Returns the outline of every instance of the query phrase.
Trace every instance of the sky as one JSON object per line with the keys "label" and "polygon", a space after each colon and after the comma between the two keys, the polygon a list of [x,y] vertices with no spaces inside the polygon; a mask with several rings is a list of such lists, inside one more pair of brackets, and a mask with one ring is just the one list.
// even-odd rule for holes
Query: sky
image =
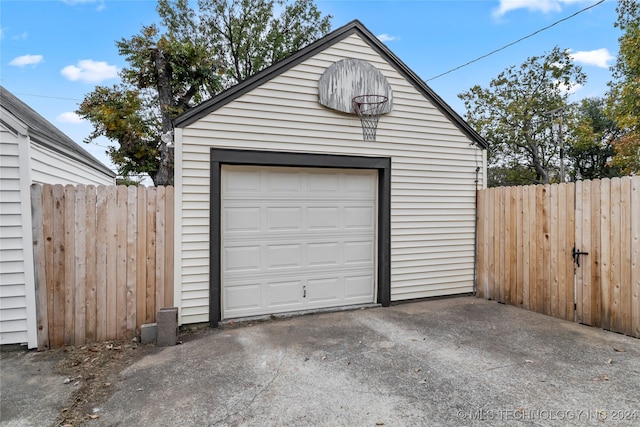
{"label": "sky", "polygon": [[[543,55],[557,46],[570,51],[576,64],[582,67],[588,78],[586,85],[572,89],[570,101],[605,95],[617,54],[620,31],[614,27],[616,1],[608,0],[570,18],[565,19],[600,0],[357,0],[314,0],[322,13],[332,15],[332,30],[357,18],[459,114],[464,116],[464,106],[457,96],[475,85],[485,87],[506,68],[522,64],[528,57]],[[115,171],[105,151],[109,141],[101,138],[88,145],[82,142],[92,131],[92,126],[74,113],[85,96],[98,85],[110,86],[119,82],[118,71],[128,64],[118,54],[115,41],[136,35],[142,27],[158,21],[155,0],[2,0],[0,7],[0,84]],[[451,72],[447,72],[549,26],[551,27],[482,59]]]}

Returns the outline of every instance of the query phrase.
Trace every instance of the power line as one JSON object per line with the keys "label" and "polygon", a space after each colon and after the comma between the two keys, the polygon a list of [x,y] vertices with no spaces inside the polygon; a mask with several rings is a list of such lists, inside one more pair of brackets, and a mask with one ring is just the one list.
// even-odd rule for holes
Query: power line
{"label": "power line", "polygon": [[107,148],[107,149],[112,147],[113,146],[108,146],[100,144],[94,141],[90,141],[92,142],[89,142],[89,144],[95,145],[99,147],[106,148]]}
{"label": "power line", "polygon": [[558,24],[568,20],[582,13],[603,3],[606,0],[600,0],[598,2],[580,10],[571,15],[561,19],[549,25],[519,39],[472,60],[445,72],[430,78],[426,80],[427,82],[438,78],[458,70],[469,65],[487,57],[505,49],[518,43],[552,27]]}
{"label": "power line", "polygon": [[31,94],[14,92],[15,95],[29,96],[43,98],[58,99],[65,100],[78,101],[82,101],[82,100],[74,98],[50,96],[35,94]]}
{"label": "power line", "polygon": [[[431,81],[458,70],[492,55],[514,45],[534,36],[557,25],[574,17],[605,2],[605,0],[599,0],[598,2],[593,4],[578,11],[571,15],[561,19],[528,35],[522,37],[514,41],[483,55],[447,71],[425,80],[427,82]],[[57,97],[22,93],[15,93],[18,95],[38,97],[43,98],[60,99],[64,100],[83,101],[79,99],[73,98]]]}

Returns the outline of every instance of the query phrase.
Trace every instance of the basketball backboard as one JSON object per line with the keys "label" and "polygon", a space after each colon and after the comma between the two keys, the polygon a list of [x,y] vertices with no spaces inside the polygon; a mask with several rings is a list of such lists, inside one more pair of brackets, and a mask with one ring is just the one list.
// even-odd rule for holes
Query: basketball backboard
{"label": "basketball backboard", "polygon": [[384,114],[390,112],[393,107],[393,94],[390,84],[382,73],[370,63],[359,59],[350,58],[337,61],[326,69],[320,78],[318,84],[319,102],[325,107],[345,113],[355,114],[353,103],[355,97],[366,95],[377,95],[386,97],[387,101],[383,109],[380,113]]}

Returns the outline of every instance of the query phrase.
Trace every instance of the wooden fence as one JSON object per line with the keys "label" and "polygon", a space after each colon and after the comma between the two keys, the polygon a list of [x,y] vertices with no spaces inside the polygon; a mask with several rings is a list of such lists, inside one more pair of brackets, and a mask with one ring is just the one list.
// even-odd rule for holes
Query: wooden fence
{"label": "wooden fence", "polygon": [[[492,188],[478,191],[477,285],[478,296],[553,316],[633,336],[640,337],[640,177],[625,177],[563,184]],[[574,251],[587,253],[574,255]]]}
{"label": "wooden fence", "polygon": [[140,325],[154,321],[158,308],[173,306],[173,238],[174,221],[173,216],[174,198],[173,187],[154,187],[33,185],[31,189],[37,309],[38,349],[44,349],[117,339],[130,339],[138,334]]}

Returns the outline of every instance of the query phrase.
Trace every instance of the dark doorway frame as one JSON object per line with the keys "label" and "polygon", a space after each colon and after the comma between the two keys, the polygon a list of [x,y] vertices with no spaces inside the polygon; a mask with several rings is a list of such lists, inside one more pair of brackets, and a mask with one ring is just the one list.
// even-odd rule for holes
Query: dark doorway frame
{"label": "dark doorway frame", "polygon": [[211,327],[217,327],[221,317],[221,301],[222,281],[221,258],[221,174],[223,165],[243,165],[343,169],[359,169],[376,170],[378,174],[377,208],[378,212],[377,247],[377,302],[386,307],[390,305],[390,264],[391,168],[391,158],[284,152],[211,148],[210,159],[211,174],[210,179],[210,262],[209,323]]}

